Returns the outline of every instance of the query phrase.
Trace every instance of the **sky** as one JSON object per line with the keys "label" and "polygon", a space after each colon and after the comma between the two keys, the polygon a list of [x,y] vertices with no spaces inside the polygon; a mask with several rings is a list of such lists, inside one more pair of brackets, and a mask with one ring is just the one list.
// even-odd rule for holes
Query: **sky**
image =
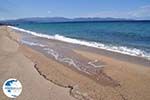
{"label": "sky", "polygon": [[84,17],[109,17],[120,18],[139,19],[150,19],[150,0],[0,0],[0,20],[13,19],[23,18],[30,17],[65,17],[69,18]]}

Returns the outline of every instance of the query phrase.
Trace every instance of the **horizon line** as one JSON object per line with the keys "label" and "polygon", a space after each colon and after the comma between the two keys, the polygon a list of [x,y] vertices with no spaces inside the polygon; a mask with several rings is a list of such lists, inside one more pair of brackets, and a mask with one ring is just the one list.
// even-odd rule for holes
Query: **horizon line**
{"label": "horizon line", "polygon": [[[65,18],[66,19],[74,20],[74,19],[83,18],[83,19],[89,18],[89,19],[96,19],[96,18],[107,19],[108,18],[109,19],[110,18],[111,19],[112,18],[112,19],[116,19],[117,22],[117,19],[118,19],[118,22],[120,20],[121,21],[122,20],[122,21],[130,21],[130,20],[133,20],[133,21],[150,21],[150,19],[122,18],[121,17],[97,17],[95,16],[95,17],[64,17],[63,16],[61,17],[61,16],[48,17],[48,16],[46,16],[44,17],[44,16],[22,17],[22,18],[12,18],[12,19],[0,19],[0,21],[10,21],[12,20],[15,21],[15,20],[28,19],[28,18]],[[104,20],[104,21],[107,21],[107,20]],[[108,20],[109,21],[109,20]],[[111,21],[111,20],[110,20]],[[112,20],[113,21],[113,20]],[[115,21],[115,20],[114,21]]]}

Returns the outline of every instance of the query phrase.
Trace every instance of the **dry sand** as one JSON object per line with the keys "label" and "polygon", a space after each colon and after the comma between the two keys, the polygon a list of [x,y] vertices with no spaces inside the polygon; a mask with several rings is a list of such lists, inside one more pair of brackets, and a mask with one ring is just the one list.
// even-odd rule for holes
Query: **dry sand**
{"label": "dry sand", "polygon": [[[16,35],[12,30],[5,27],[1,27],[0,32],[0,79],[1,81],[0,86],[2,86],[2,83],[7,79],[12,77],[16,78],[20,80],[23,86],[23,91],[21,95],[16,99],[21,100],[71,100],[75,98],[82,100],[150,100],[150,66],[145,66],[134,63],[116,59],[107,56],[80,50],[74,50],[74,52],[83,57],[87,58],[91,60],[97,60],[105,63],[106,65],[101,69],[100,78],[105,81],[100,83],[84,74],[74,69],[60,63],[43,55],[43,54],[32,49],[24,45],[18,44],[17,41],[19,40]],[[108,83],[109,79],[105,79],[104,75],[108,76],[112,80],[119,84],[116,86]],[[0,99],[4,100],[9,99],[2,93],[0,93]]]}
{"label": "dry sand", "polygon": [[[10,78],[15,78],[21,81],[23,88],[23,90],[20,96],[15,99],[18,100],[76,100],[71,96],[70,95],[70,89],[68,88],[61,87],[52,83],[53,82],[48,81],[42,76],[38,73],[38,71],[34,68],[34,64],[31,60],[24,56],[24,54],[19,50],[20,46],[17,42],[19,40],[19,36],[11,31],[11,30],[4,26],[5,27],[0,27],[0,86],[1,88],[4,82],[4,81]],[[0,100],[10,100],[10,98],[6,97],[3,93],[2,88],[0,91]]]}

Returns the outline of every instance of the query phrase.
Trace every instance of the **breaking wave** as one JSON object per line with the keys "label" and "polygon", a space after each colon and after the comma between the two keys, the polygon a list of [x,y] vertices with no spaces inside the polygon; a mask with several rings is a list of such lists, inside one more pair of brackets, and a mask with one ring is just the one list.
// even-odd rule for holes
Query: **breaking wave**
{"label": "breaking wave", "polygon": [[[90,42],[77,39],[70,38],[63,36],[57,34],[53,36],[52,35],[48,35],[35,32],[27,30],[12,26],[7,26],[10,28],[23,32],[34,35],[35,36],[42,37],[44,38],[57,40],[69,43],[77,44],[87,46],[96,48],[103,49],[111,51],[120,53],[129,55],[134,56],[142,57],[147,59],[150,60],[150,53],[148,53],[143,50],[142,50],[135,48],[131,48],[124,46],[119,46],[107,45],[102,43],[94,42]],[[37,44],[31,44],[34,45],[39,45]]]}

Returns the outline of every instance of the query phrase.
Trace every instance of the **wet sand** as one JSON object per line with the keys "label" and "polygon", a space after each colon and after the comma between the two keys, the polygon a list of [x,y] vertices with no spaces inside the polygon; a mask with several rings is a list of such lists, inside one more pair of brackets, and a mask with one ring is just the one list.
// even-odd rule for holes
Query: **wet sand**
{"label": "wet sand", "polygon": [[[46,85],[42,85],[40,89],[42,89],[45,96],[44,100],[49,100],[49,99],[46,98],[48,93],[53,95],[48,95],[52,98],[55,98],[50,100],[54,100],[57,97],[58,100],[63,96],[67,97],[63,100],[70,100],[74,98],[81,100],[150,100],[150,71],[149,61],[142,58],[134,57],[129,56],[111,52],[104,50],[100,50],[82,46],[61,42],[60,41],[43,39],[35,37],[27,36],[25,40],[30,38],[34,41],[41,41],[39,42],[44,43],[49,46],[44,48],[49,48],[55,50],[59,53],[64,54],[59,57],[56,52],[50,52],[49,54],[44,51],[42,47],[26,45],[21,43],[18,47],[17,53],[21,53],[32,64],[26,68],[32,69],[33,73],[30,74],[26,73],[24,67],[19,68],[15,77],[20,77],[18,80],[23,80],[24,85],[27,79],[34,80],[39,78],[40,82],[44,83],[48,85],[53,84],[57,87],[63,89],[57,91],[52,92],[47,90],[48,89]],[[59,61],[59,59],[64,59],[64,56],[72,59],[76,64],[78,68],[74,67],[73,64],[68,63]],[[19,73],[25,73],[28,77],[21,78]],[[30,89],[35,89],[39,84],[30,86]],[[3,78],[8,76],[2,73],[0,77]],[[59,96],[61,90],[65,91],[63,94]],[[31,91],[36,95],[40,92]],[[20,97],[28,95],[22,93]],[[9,69],[8,73],[13,73]],[[14,67],[13,70],[17,69],[17,67]],[[6,72],[9,68],[5,68]],[[32,74],[36,72],[36,75]],[[32,78],[36,76],[38,78]],[[23,98],[18,100],[24,100]],[[31,100],[36,99],[35,97]],[[70,59],[66,61],[71,61]],[[24,89],[29,89],[28,87]],[[55,90],[55,86],[53,89]],[[26,63],[28,62],[23,62]],[[41,99],[41,98],[36,96]]]}

